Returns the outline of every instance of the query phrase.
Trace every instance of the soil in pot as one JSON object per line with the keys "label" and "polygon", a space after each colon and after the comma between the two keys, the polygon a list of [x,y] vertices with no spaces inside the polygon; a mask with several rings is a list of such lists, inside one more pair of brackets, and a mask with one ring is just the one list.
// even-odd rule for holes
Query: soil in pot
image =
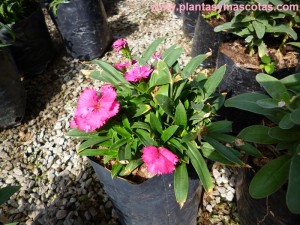
{"label": "soil in pot", "polygon": [[25,113],[26,99],[26,93],[21,81],[20,77],[19,72],[10,52],[8,47],[0,48],[0,82],[0,130],[8,127],[18,125],[21,121]]}
{"label": "soil in pot", "polygon": [[29,16],[24,19],[17,22],[16,24],[12,25],[12,30],[15,34],[15,39],[12,46],[10,47],[13,56],[20,71],[26,74],[40,74],[44,72],[49,64],[53,58],[55,53],[54,50],[50,35],[47,28],[41,8],[38,4],[34,4],[30,10],[33,11]]}
{"label": "soil in pot", "polygon": [[[217,59],[217,68],[225,64],[227,65],[226,71],[223,79],[218,88],[218,92],[226,92],[228,97],[236,96],[236,95],[248,92],[264,92],[263,88],[258,83],[255,78],[256,74],[264,72],[259,68],[260,62],[257,54],[250,56],[244,44],[240,41],[235,41],[230,43],[223,43],[220,48]],[[272,60],[276,62],[278,69],[271,75],[279,79],[283,78],[288,75],[295,73],[300,72],[299,53],[294,48],[286,47],[283,51],[284,55],[278,53],[277,49],[269,49],[269,53]],[[237,133],[245,127],[250,125],[259,123],[263,117],[253,113],[247,112],[232,108],[222,108],[219,112],[221,116],[233,121],[233,129],[234,133]]]}
{"label": "soil in pot", "polygon": [[111,33],[108,26],[106,13],[103,4],[101,0],[72,0],[72,1],[58,5],[56,16],[50,9],[50,14],[62,37],[66,50],[73,58],[77,58],[80,60],[91,60],[101,56],[109,45],[111,41]]}
{"label": "soil in pot", "polygon": [[105,191],[108,194],[119,217],[119,220],[122,225],[155,225],[159,224],[168,225],[196,225],[201,192],[201,187],[199,184],[199,180],[196,175],[191,172],[189,179],[189,190],[187,200],[181,210],[175,198],[173,182],[174,174],[163,175],[153,177],[141,183],[133,183],[119,177],[112,178],[111,172],[107,169],[99,164],[95,158],[89,158],[89,161],[93,167],[96,174],[102,184]]}

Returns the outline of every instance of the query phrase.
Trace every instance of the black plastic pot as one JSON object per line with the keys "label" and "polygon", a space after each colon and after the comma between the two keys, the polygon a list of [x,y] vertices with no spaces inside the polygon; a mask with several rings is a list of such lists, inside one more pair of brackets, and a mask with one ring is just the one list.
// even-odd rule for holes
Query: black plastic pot
{"label": "black plastic pot", "polygon": [[179,17],[182,16],[182,15],[184,13],[180,12],[180,5],[183,4],[183,0],[175,0],[175,7],[174,14]]}
{"label": "black plastic pot", "polygon": [[258,225],[256,224],[265,225],[294,225],[299,224],[300,219],[300,215],[292,214],[288,209],[285,201],[286,191],[282,188],[267,198],[261,199],[253,199],[250,195],[248,189],[250,183],[254,175],[259,169],[252,165],[252,169],[243,168],[239,170],[236,183],[236,187],[237,207],[239,216],[240,224],[243,225]]}
{"label": "black plastic pot", "polygon": [[193,40],[192,51],[192,57],[194,57],[200,54],[204,54],[211,51],[213,55],[203,62],[202,66],[205,67],[215,67],[216,65],[216,61],[220,44],[228,38],[226,33],[222,32],[214,32],[214,28],[203,18],[201,14],[199,14],[198,17],[195,29],[195,32]]}
{"label": "black plastic pot", "polygon": [[195,28],[198,17],[200,11],[198,10],[189,10],[190,7],[189,6],[193,4],[195,5],[197,4],[201,4],[206,0],[182,0],[182,3],[185,7],[185,9],[183,13],[183,33],[188,36],[188,37],[193,38],[195,30]]}
{"label": "black plastic pot", "polygon": [[21,121],[25,113],[26,101],[26,93],[21,81],[19,72],[10,52],[8,47],[0,48],[0,72],[1,70],[0,77],[0,130],[8,127],[18,125]]}
{"label": "black plastic pot", "polygon": [[124,179],[117,177],[112,179],[110,171],[90,159],[89,161],[93,167],[105,191],[111,200],[116,211],[119,217],[119,221],[123,225],[196,225],[201,192],[201,187],[198,179],[189,178],[189,191],[187,200],[181,210],[179,205],[176,201],[174,191],[173,180],[174,174],[156,176],[140,184],[133,184]]}
{"label": "black plastic pot", "polygon": [[91,60],[101,56],[109,45],[111,40],[111,34],[108,26],[106,13],[103,4],[101,0],[72,0],[68,3],[62,3],[57,8],[57,15],[54,15],[50,9],[50,14],[54,22],[62,37],[66,50],[73,58],[77,58],[80,60]]}
{"label": "black plastic pot", "polygon": [[[235,63],[232,59],[225,54],[221,52],[218,53],[216,68],[218,68],[225,64],[226,64],[226,71],[223,79],[221,83],[218,88],[218,92],[227,92],[227,98],[234,96],[244,93],[249,92],[258,92],[265,93],[264,90],[256,80],[256,75],[261,72],[241,67]],[[253,113],[240,110],[232,108],[227,108],[223,107],[219,113],[228,120],[233,121],[233,129],[234,133],[237,133],[244,128],[251,125],[259,123],[264,117]],[[295,73],[300,72],[300,65],[297,67],[287,68],[276,71],[271,75],[279,79],[281,79],[291,74]]]}
{"label": "black plastic pot", "polygon": [[36,10],[30,15],[26,18],[12,25],[12,29],[15,34],[16,38],[11,47],[11,51],[17,65],[20,71],[26,74],[38,74],[42,73],[46,70],[48,65],[54,57],[54,50],[49,32],[45,23],[44,16],[40,6],[36,5]]}

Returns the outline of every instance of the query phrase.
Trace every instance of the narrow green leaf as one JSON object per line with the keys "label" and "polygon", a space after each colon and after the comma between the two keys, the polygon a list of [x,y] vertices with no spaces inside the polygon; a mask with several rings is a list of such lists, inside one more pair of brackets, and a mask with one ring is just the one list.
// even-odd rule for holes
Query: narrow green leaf
{"label": "narrow green leaf", "polygon": [[197,148],[195,143],[193,142],[187,142],[188,149],[187,150],[187,154],[191,160],[191,162],[200,179],[201,182],[205,190],[205,191],[209,191],[213,188],[213,184],[211,176],[204,159]]}
{"label": "narrow green leaf", "polygon": [[113,178],[118,175],[118,173],[122,170],[123,166],[123,165],[117,162],[116,163],[112,165],[111,175],[112,177]]}
{"label": "narrow green leaf", "polygon": [[154,113],[150,113],[150,124],[151,128],[161,134],[163,132],[162,125],[160,121],[156,116]]}
{"label": "narrow green leaf", "polygon": [[114,126],[113,128],[117,133],[123,137],[129,138],[131,137],[131,133],[130,133],[124,128],[120,126]]}
{"label": "narrow green leaf", "polygon": [[282,129],[278,127],[271,127],[273,128],[269,128],[269,132],[268,133],[270,137],[278,140],[290,142],[299,140],[300,134],[299,128],[298,130],[292,129]]}
{"label": "narrow green leaf", "polygon": [[180,141],[174,138],[171,139],[167,142],[169,143],[180,152],[183,153],[183,151],[187,148],[181,144]]}
{"label": "narrow green leaf", "polygon": [[180,47],[176,47],[174,48],[166,54],[163,54],[163,61],[170,67],[175,63],[182,53],[183,49]]}
{"label": "narrow green leaf", "polygon": [[149,124],[148,124],[144,122],[134,122],[132,126],[133,129],[142,129],[150,132],[150,128]]}
{"label": "narrow green leaf", "polygon": [[131,150],[132,141],[128,141],[125,147],[126,148],[120,148],[118,152],[118,156],[119,160],[131,160],[132,157]]}
{"label": "narrow green leaf", "polygon": [[232,132],[232,122],[230,121],[223,120],[225,121],[221,121],[213,122],[206,126],[207,132],[210,133],[223,133]]}
{"label": "narrow green leaf", "polygon": [[276,108],[280,107],[278,105],[279,101],[271,98],[266,98],[268,99],[262,99],[257,101],[257,104],[262,107],[265,108],[269,109],[270,108]]}
{"label": "narrow green leaf", "polygon": [[200,147],[202,152],[204,156],[205,157],[213,161],[215,161],[226,165],[230,165],[232,166],[236,164],[232,162],[227,159],[215,150],[209,143],[205,142],[203,142],[201,147]]}
{"label": "narrow green leaf", "polygon": [[280,80],[282,84],[283,84],[288,88],[294,87],[295,86],[299,86],[300,84],[300,73],[295,73],[297,74],[293,74],[286,77]]}
{"label": "narrow green leaf", "polygon": [[83,150],[87,148],[91,147],[95,145],[110,139],[111,138],[107,137],[98,136],[96,137],[95,137],[91,139],[89,139],[84,142],[78,147],[77,151],[78,153]]}
{"label": "narrow green leaf", "polygon": [[292,213],[299,214],[300,214],[300,194],[299,190],[300,184],[300,178],[299,174],[300,168],[300,155],[296,155],[292,158],[290,166],[289,177],[287,193],[286,197],[287,205],[289,209]]}
{"label": "narrow green leaf", "polygon": [[189,133],[183,137],[181,141],[182,143],[187,142],[193,141],[194,140],[198,137],[197,133],[193,132],[191,132]]}
{"label": "narrow green leaf", "polygon": [[245,142],[244,141],[243,145],[239,145],[236,147],[243,151],[247,154],[258,158],[263,156],[261,152],[256,148],[250,144]]}
{"label": "narrow green leaf", "polygon": [[278,125],[280,125],[278,126],[282,129],[288,129],[292,128],[295,124],[291,119],[291,113],[287,113],[281,120]]}
{"label": "narrow green leaf", "polygon": [[163,132],[161,136],[161,138],[163,142],[167,142],[175,133],[177,130],[179,126],[175,125],[173,125],[169,127],[165,130]]}
{"label": "narrow green leaf", "polygon": [[156,95],[156,100],[157,100],[159,105],[167,115],[171,116],[169,117],[174,117],[174,103],[171,98],[168,97],[163,95]]}
{"label": "narrow green leaf", "polygon": [[183,79],[185,80],[180,80],[174,83],[174,99],[175,101],[180,97],[182,92],[186,86],[187,81],[188,83],[187,79]]}
{"label": "narrow green leaf", "polygon": [[138,129],[136,130],[136,134],[144,146],[157,146],[157,142],[155,141],[151,138],[149,133],[144,130]]}
{"label": "narrow green leaf", "polygon": [[21,187],[22,186],[7,186],[5,187],[0,189],[0,205],[1,205],[8,201],[12,195],[18,191]]}
{"label": "narrow green leaf", "polygon": [[91,72],[89,76],[94,79],[97,80],[107,83],[109,83],[115,86],[118,86],[119,84],[119,82],[113,77],[108,73],[106,71],[102,70],[98,71],[95,71]]}
{"label": "narrow green leaf", "polygon": [[224,65],[222,66],[214,71],[214,72],[207,80],[204,85],[205,92],[206,98],[208,98],[215,92],[217,87],[218,87],[222,80],[224,76],[226,69],[226,65]]}
{"label": "narrow green leaf", "polygon": [[243,129],[238,135],[238,138],[240,138],[245,141],[252,142],[260,144],[275,144],[279,142],[278,140],[273,138],[269,136],[269,127],[264,126],[260,125],[253,125]]}
{"label": "narrow green leaf", "polygon": [[186,201],[188,193],[188,174],[186,166],[186,164],[182,162],[176,168],[174,176],[174,189],[176,200],[179,203],[180,207],[181,209]]}
{"label": "narrow green leaf", "polygon": [[150,45],[142,55],[142,58],[138,61],[142,64],[147,64],[148,60],[152,57],[153,53],[155,53],[155,52],[157,48],[161,43],[162,42],[166,39],[164,38],[159,38],[157,39],[150,44]]}
{"label": "narrow green leaf", "polygon": [[159,77],[163,80],[163,82],[161,81],[159,85],[167,84],[171,82],[172,82],[172,77],[168,66],[164,61],[160,60],[157,64],[157,68]]}
{"label": "narrow green leaf", "polygon": [[141,159],[137,159],[139,160],[131,160],[119,174],[121,176],[126,176],[130,175],[133,171],[134,170],[143,163],[143,160]]}
{"label": "narrow green leaf", "polygon": [[76,138],[80,140],[82,139],[84,140],[97,137],[98,135],[98,133],[96,132],[90,132],[88,133],[84,131],[81,131],[76,128],[75,128],[71,130],[65,135],[67,136]]}
{"label": "narrow green leaf", "polygon": [[125,128],[130,131],[131,131],[131,128],[130,123],[128,119],[124,114],[122,117],[122,123],[124,127]]}
{"label": "narrow green leaf", "polygon": [[272,194],[278,190],[287,180],[288,178],[291,159],[291,157],[287,155],[285,155],[277,158],[271,161],[260,169],[255,175],[252,180],[249,187],[249,191],[250,195],[254,198],[263,198],[268,196]]}
{"label": "narrow green leaf", "polygon": [[122,138],[124,139],[121,139],[112,144],[109,148],[111,150],[119,150],[120,148],[121,147],[126,144],[127,144],[128,140],[127,138]]}
{"label": "narrow green leaf", "polygon": [[290,118],[293,123],[300,125],[300,110],[299,108],[295,110],[290,114]]}
{"label": "narrow green leaf", "polygon": [[300,48],[300,42],[289,42],[285,44],[290,45]]}
{"label": "narrow green leaf", "polygon": [[187,125],[187,116],[186,111],[184,106],[181,102],[180,100],[179,103],[176,108],[175,113],[175,123],[176,125],[186,127]]}
{"label": "narrow green leaf", "polygon": [[146,104],[141,104],[137,105],[137,107],[134,116],[133,114],[133,118],[138,117],[148,112],[151,108],[151,106]]}
{"label": "narrow green leaf", "polygon": [[[170,82],[170,77],[168,76],[163,76],[166,74],[160,74],[158,70],[156,70],[152,72],[151,77],[149,83],[149,88],[150,88],[160,85],[169,84]],[[162,62],[164,61],[159,61]]]}
{"label": "narrow green leaf", "polygon": [[194,72],[196,68],[200,66],[203,61],[208,58],[208,55],[204,54],[196,56],[192,59],[191,60],[183,69],[182,74],[182,78],[187,78]]}
{"label": "narrow green leaf", "polygon": [[101,149],[85,149],[81,151],[78,154],[82,156],[110,156],[112,158],[117,158],[118,154],[118,150]]}

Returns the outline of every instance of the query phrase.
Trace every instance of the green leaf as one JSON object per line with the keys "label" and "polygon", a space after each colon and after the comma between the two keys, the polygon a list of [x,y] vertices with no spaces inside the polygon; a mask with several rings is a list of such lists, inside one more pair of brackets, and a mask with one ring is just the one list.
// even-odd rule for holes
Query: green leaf
{"label": "green leaf", "polygon": [[106,137],[99,136],[95,137],[91,139],[89,139],[81,144],[78,148],[77,151],[78,153],[85,149],[93,146],[100,143],[110,139],[111,138],[107,137]]}
{"label": "green leaf", "polygon": [[288,88],[294,87],[295,86],[299,86],[300,84],[300,73],[295,73],[297,74],[293,74],[286,77],[280,80],[282,84],[283,84]]}
{"label": "green leaf", "polygon": [[214,30],[214,32],[218,32],[230,29],[232,29],[233,25],[233,22],[226,22],[228,23],[224,23],[215,27]]}
{"label": "green leaf", "polygon": [[150,127],[147,123],[141,122],[134,122],[132,126],[133,129],[143,129],[149,131],[150,131]]}
{"label": "green leaf", "polygon": [[290,45],[300,48],[300,42],[289,42],[285,44]]}
{"label": "green leaf", "polygon": [[205,92],[206,98],[206,99],[210,97],[216,90],[217,86],[218,87],[222,80],[224,76],[226,69],[226,65],[224,65],[222,66],[216,70],[214,72],[207,80],[204,85]]}
{"label": "green leaf", "polygon": [[150,124],[151,128],[161,134],[163,132],[162,125],[160,121],[155,115],[155,114],[151,112],[150,115]]}
{"label": "green leaf", "polygon": [[130,161],[125,167],[119,174],[121,176],[126,176],[130,175],[133,171],[134,170],[143,163],[143,160],[141,159],[137,159],[139,160],[130,160]]}
{"label": "green leaf", "polygon": [[174,189],[176,200],[179,203],[180,207],[181,209],[186,201],[188,193],[188,174],[186,166],[186,164],[182,162],[176,168],[174,176]]}
{"label": "green leaf", "polygon": [[209,133],[224,133],[231,132],[232,130],[232,123],[233,122],[229,121],[223,120],[225,121],[221,121],[213,122],[206,126],[208,134]]}
{"label": "green leaf", "polygon": [[[171,83],[170,82],[170,77],[168,76],[163,76],[167,74],[160,74],[158,70],[156,70],[152,72],[151,77],[149,83],[149,88],[151,88],[155,86],[167,84]],[[159,61],[162,62],[164,61]]]}
{"label": "green leaf", "polygon": [[299,108],[295,110],[290,114],[290,118],[293,123],[300,125],[300,110]]}
{"label": "green leaf", "polygon": [[256,34],[259,39],[262,39],[265,33],[266,29],[265,30],[265,25],[261,23],[258,21],[253,21],[252,24],[255,30]]}
{"label": "green leaf", "polygon": [[292,158],[290,166],[289,177],[287,193],[286,197],[287,205],[289,209],[292,213],[299,214],[300,214],[300,194],[299,190],[300,184],[300,178],[299,174],[300,168],[300,155],[296,155]]}
{"label": "green leaf", "polygon": [[78,154],[82,156],[110,156],[112,158],[117,158],[118,154],[118,150],[101,149],[85,149],[81,151]]}
{"label": "green leaf", "polygon": [[171,117],[174,117],[174,103],[171,98],[168,97],[163,95],[156,95],[156,100],[157,100],[159,105],[163,110],[165,113]]}
{"label": "green leaf", "polygon": [[167,142],[169,143],[180,152],[183,153],[183,151],[187,148],[181,144],[180,141],[174,138],[171,139]]}
{"label": "green leaf", "polygon": [[196,56],[192,59],[191,60],[183,69],[182,74],[182,78],[187,78],[194,72],[196,68],[200,66],[203,61],[208,58],[208,55],[204,54]]}
{"label": "green leaf", "polygon": [[152,57],[153,53],[155,53],[157,48],[161,43],[162,42],[166,39],[164,38],[159,38],[157,39],[150,44],[150,45],[142,55],[142,58],[139,60],[140,64],[147,64],[148,60]]}
{"label": "green leaf", "polygon": [[130,133],[124,128],[120,126],[114,126],[113,128],[117,133],[123,137],[129,138],[131,137],[131,133]]}
{"label": "green leaf", "polygon": [[187,125],[187,116],[186,111],[184,106],[181,102],[180,100],[179,103],[176,108],[175,113],[175,123],[176,125],[186,127]]}
{"label": "green leaf", "polygon": [[203,186],[205,190],[205,191],[209,191],[213,188],[213,184],[212,179],[210,173],[208,169],[205,161],[200,153],[197,148],[195,142],[187,142],[188,149],[187,150],[187,155],[188,155],[195,170],[198,175]]}
{"label": "green leaf", "polygon": [[177,130],[179,126],[175,125],[173,125],[169,127],[165,130],[163,132],[161,136],[161,138],[163,142],[167,142],[175,133]]}
{"label": "green leaf", "polygon": [[210,145],[214,147],[214,149],[227,159],[230,161],[240,165],[242,165],[244,164],[230,149],[214,139],[207,136],[206,137],[205,135],[203,139],[209,143]]}
{"label": "green leaf", "polygon": [[0,189],[0,205],[1,205],[8,201],[12,195],[18,191],[21,187],[22,186],[7,186],[5,187]]}
{"label": "green leaf", "polygon": [[138,104],[134,115],[133,114],[133,118],[138,117],[148,112],[151,108],[151,106],[146,104]]}
{"label": "green leaf", "polygon": [[119,82],[113,77],[108,73],[106,71],[102,70],[98,71],[92,71],[89,76],[94,79],[107,83],[109,83],[115,86],[118,86],[119,84]]}
{"label": "green leaf", "polygon": [[97,137],[98,135],[98,133],[96,132],[90,132],[88,133],[84,131],[81,131],[76,128],[75,128],[71,130],[65,135],[67,136],[76,138],[80,140],[82,139],[84,140]]}
{"label": "green leaf", "polygon": [[281,25],[277,25],[273,26],[269,25],[266,27],[266,32],[271,33],[285,33],[289,35],[295,40],[297,40],[297,33],[290,27],[288,25],[280,24]]}
{"label": "green leaf", "polygon": [[288,178],[291,159],[291,157],[287,155],[285,155],[277,158],[271,161],[260,169],[255,175],[252,180],[249,187],[249,192],[251,196],[252,197],[257,199],[258,198],[263,198],[268,196],[272,194],[278,190],[287,180]]}
{"label": "green leaf", "polygon": [[278,108],[279,107],[278,104],[279,103],[278,100],[277,100],[270,98],[266,98],[268,99],[262,99],[257,101],[257,104],[262,107],[268,109],[274,108]]}
{"label": "green leaf", "polygon": [[118,173],[122,170],[123,166],[123,165],[117,162],[116,163],[112,165],[112,169],[111,172],[112,178],[113,178],[118,175]]}
{"label": "green leaf", "polygon": [[169,48],[172,50],[168,51],[166,50],[167,53],[165,54],[163,54],[163,61],[170,67],[175,63],[182,53],[183,49],[180,47],[176,47],[174,48],[173,46]]}
{"label": "green leaf", "polygon": [[267,74],[273,74],[275,70],[275,63],[270,63],[272,64],[268,64],[264,66],[264,70],[265,70]]}
{"label": "green leaf", "polygon": [[131,128],[130,123],[128,119],[124,114],[122,117],[122,123],[125,129],[129,130],[130,132],[131,130]]}
{"label": "green leaf", "polygon": [[213,161],[215,161],[226,165],[230,165],[232,166],[236,164],[228,160],[214,149],[209,143],[205,142],[203,142],[201,147],[200,147],[202,152],[204,156],[205,157]]}
{"label": "green leaf", "polygon": [[269,132],[268,133],[270,137],[278,140],[290,142],[299,140],[300,134],[299,128],[298,130],[291,129],[287,130],[288,129],[282,129],[278,127],[271,127],[273,128],[269,128]]}
{"label": "green leaf", "polygon": [[131,151],[131,146],[133,142],[134,141],[129,141],[129,139],[125,147],[126,148],[120,148],[118,152],[118,159],[121,160],[131,160],[132,156]]}
{"label": "green leaf", "polygon": [[256,148],[250,144],[245,142],[244,141],[243,145],[239,145],[236,147],[243,151],[247,154],[258,158],[263,156],[261,152]]}
{"label": "green leaf", "polygon": [[144,146],[157,146],[157,142],[155,141],[150,137],[150,133],[146,132],[145,130],[137,129],[136,132],[136,134]]}
{"label": "green leaf", "polygon": [[282,129],[289,129],[291,128],[296,124],[291,120],[290,116],[292,115],[289,113],[287,114],[283,117],[279,123],[279,127]]}
{"label": "green leaf", "polygon": [[252,142],[260,144],[274,144],[278,143],[278,140],[273,138],[269,136],[269,127],[264,126],[260,125],[253,125],[243,129],[238,135],[238,139],[239,138],[245,141]]}
{"label": "green leaf", "polygon": [[272,76],[265,74],[261,74],[263,73],[259,74],[256,77],[257,82],[260,83],[271,97],[277,100],[281,100],[283,95],[283,93],[287,92],[287,90],[286,88],[279,80]]}
{"label": "green leaf", "polygon": [[193,132],[191,132],[189,133],[183,137],[181,141],[182,143],[187,142],[193,141],[194,140],[198,137],[197,133]]}
{"label": "green leaf", "polygon": [[271,59],[268,55],[264,55],[261,57],[261,61],[265,64],[267,64],[271,63]]}
{"label": "green leaf", "polygon": [[186,86],[187,82],[188,82],[187,79],[183,79],[185,80],[179,80],[179,81],[174,83],[174,100],[177,100],[180,96],[182,92]]}

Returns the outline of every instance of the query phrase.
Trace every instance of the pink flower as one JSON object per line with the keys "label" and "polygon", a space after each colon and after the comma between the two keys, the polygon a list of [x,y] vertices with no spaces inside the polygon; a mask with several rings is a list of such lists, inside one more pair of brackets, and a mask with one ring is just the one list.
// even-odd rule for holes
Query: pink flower
{"label": "pink flower", "polygon": [[124,39],[120,39],[116,40],[113,44],[112,47],[118,52],[122,49],[127,47],[128,45],[127,41]]}
{"label": "pink flower", "polygon": [[87,132],[93,131],[103,126],[107,121],[107,120],[116,115],[119,111],[119,103],[116,99],[117,95],[115,91],[111,85],[105,85],[99,90],[100,96],[95,89],[91,89],[87,88],[83,91],[78,100],[77,109],[76,107],[74,119],[70,122],[70,126],[73,128],[77,126],[79,130],[83,130]]}
{"label": "pink flower", "polygon": [[[122,71],[123,71],[128,67],[130,66],[130,62],[128,60],[127,62],[115,64],[114,67],[119,70]],[[138,62],[136,60],[132,60],[132,65],[133,65]]]}
{"label": "pink flower", "polygon": [[177,156],[169,150],[163,147],[147,146],[142,149],[143,154],[142,158],[145,163],[147,167],[147,169],[150,173],[162,175],[160,174],[167,174],[171,173],[175,170],[175,166],[178,161],[179,161]]}
{"label": "pink flower", "polygon": [[157,61],[162,59],[162,57],[161,53],[157,52],[155,52],[154,54],[153,52],[152,58],[156,60]]}
{"label": "pink flower", "polygon": [[135,82],[139,81],[144,78],[148,78],[148,77],[151,73],[153,70],[152,71],[151,67],[143,65],[141,66],[137,65],[133,65],[135,66],[129,71],[125,74],[125,79],[128,81]]}

